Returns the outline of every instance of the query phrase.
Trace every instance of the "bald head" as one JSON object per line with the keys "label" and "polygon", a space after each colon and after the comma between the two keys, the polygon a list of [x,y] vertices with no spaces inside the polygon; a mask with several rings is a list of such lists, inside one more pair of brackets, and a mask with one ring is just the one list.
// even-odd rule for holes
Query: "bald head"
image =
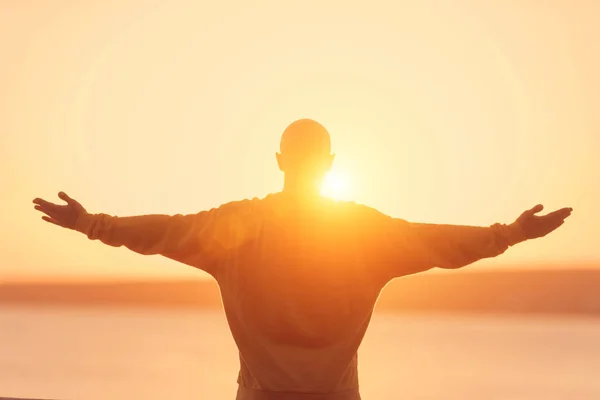
{"label": "bald head", "polygon": [[331,142],[329,133],[325,127],[316,121],[309,119],[300,119],[289,125],[284,131],[281,138],[280,147],[280,153],[277,154],[277,159],[280,169],[285,173],[287,178],[305,182],[316,182],[315,185],[324,177],[331,167],[334,157],[331,153]]}
{"label": "bald head", "polygon": [[280,145],[280,150],[282,154],[301,158],[304,157],[311,157],[325,154],[329,155],[331,150],[330,135],[324,126],[314,120],[308,119],[300,119],[289,125],[282,134]]}

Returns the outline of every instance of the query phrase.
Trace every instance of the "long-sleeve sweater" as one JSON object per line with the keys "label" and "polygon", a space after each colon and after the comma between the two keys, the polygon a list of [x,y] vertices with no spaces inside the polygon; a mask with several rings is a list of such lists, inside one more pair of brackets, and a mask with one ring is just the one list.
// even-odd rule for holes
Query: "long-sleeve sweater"
{"label": "long-sleeve sweater", "polygon": [[282,192],[258,198],[232,202],[210,210],[188,215],[151,215],[119,217],[102,214],[84,214],[77,220],[76,229],[91,238],[112,246],[124,246],[140,254],[159,254],[208,272],[219,283],[224,308],[240,357],[238,400],[312,399],[359,400],[357,364],[357,351],[366,331],[377,299],[382,289],[391,279],[436,268],[459,268],[484,258],[494,257],[505,252],[508,247],[526,239],[518,224],[496,224],[486,227],[413,223],[386,215],[372,208],[351,202],[339,202],[324,198],[301,200]]}

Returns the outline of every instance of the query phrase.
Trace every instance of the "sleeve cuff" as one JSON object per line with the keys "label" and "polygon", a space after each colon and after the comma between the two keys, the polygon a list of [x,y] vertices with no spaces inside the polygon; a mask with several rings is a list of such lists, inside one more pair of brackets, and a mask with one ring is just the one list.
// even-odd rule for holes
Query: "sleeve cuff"
{"label": "sleeve cuff", "polygon": [[75,226],[75,230],[84,234],[89,237],[89,234],[93,219],[94,215],[92,214],[85,213],[85,214],[79,216],[76,222]]}
{"label": "sleeve cuff", "polygon": [[507,226],[505,232],[509,245],[512,246],[518,243],[525,241],[527,238],[522,228],[518,222],[515,222]]}

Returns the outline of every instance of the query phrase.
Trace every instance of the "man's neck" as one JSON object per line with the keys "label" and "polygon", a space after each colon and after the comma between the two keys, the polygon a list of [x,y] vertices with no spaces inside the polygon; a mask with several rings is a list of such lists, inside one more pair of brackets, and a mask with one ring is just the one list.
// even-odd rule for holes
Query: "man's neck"
{"label": "man's neck", "polygon": [[321,185],[319,180],[296,179],[286,176],[284,180],[283,192],[287,194],[293,195],[294,197],[313,198],[317,198],[321,197]]}

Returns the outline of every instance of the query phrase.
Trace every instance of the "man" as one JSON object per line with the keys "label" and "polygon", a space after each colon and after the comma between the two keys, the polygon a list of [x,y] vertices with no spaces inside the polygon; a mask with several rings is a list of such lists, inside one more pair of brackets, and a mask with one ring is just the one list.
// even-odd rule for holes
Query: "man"
{"label": "man", "polygon": [[240,365],[237,400],[270,400],[275,399],[360,400],[357,372],[357,350],[365,333],[380,291],[391,279],[436,268],[458,269],[481,259],[500,255],[509,247],[526,240],[544,236],[559,227],[571,213],[572,208],[564,208],[543,216],[535,216],[543,207],[539,205],[523,213],[514,223],[480,227],[413,223],[390,217],[364,205],[331,200],[320,196],[321,183],[335,157],[330,152],[330,138],[326,128],[314,121],[304,118],[293,123],[284,131],[276,158],[280,169],[284,172],[284,190],[264,197],[232,202],[211,210],[189,215],[154,215],[122,217],[88,213],[80,204],[62,192],[58,195],[67,205],[57,205],[38,198],[34,200],[35,208],[45,214],[42,218],[53,224],[78,231],[111,246],[124,246],[140,254],[159,254],[206,271],[218,282],[227,319],[239,351]]}

